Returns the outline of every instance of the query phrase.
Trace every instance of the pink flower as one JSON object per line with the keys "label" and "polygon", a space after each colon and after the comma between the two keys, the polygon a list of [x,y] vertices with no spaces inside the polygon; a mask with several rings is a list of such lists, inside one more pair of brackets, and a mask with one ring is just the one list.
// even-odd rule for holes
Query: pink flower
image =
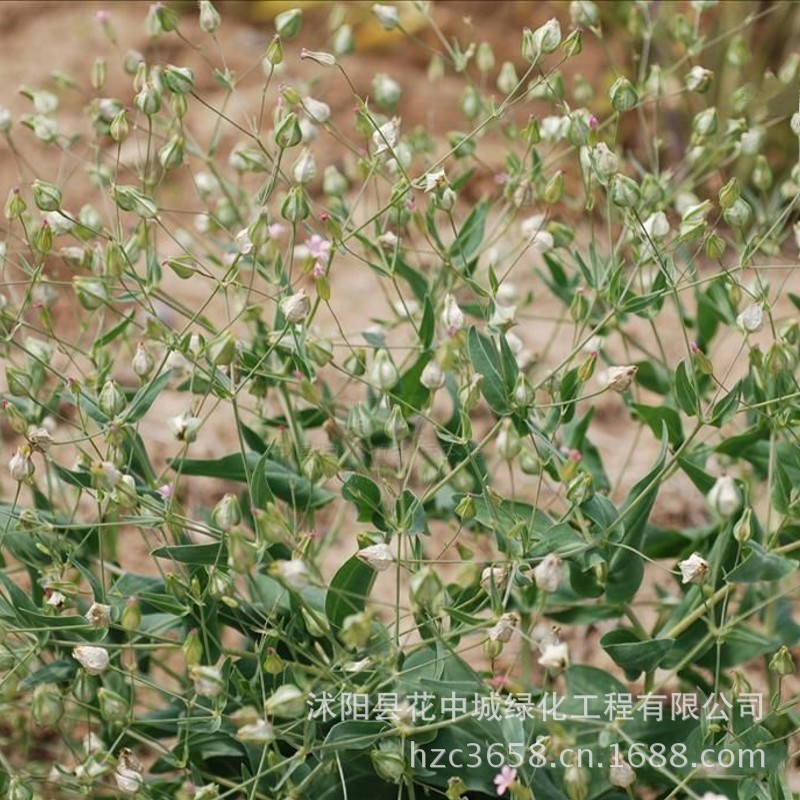
{"label": "pink flower", "polygon": [[271,239],[280,239],[284,234],[286,229],[284,225],[280,223],[273,223],[268,226],[268,234]]}
{"label": "pink flower", "polygon": [[596,116],[592,114],[589,118],[589,126],[592,131],[597,130],[599,122]]}
{"label": "pink flower", "polygon": [[314,278],[321,278],[325,276],[325,267],[323,263],[317,260],[313,269],[313,274]]}
{"label": "pink flower", "polygon": [[316,260],[324,263],[328,260],[331,248],[331,242],[315,233],[305,243],[311,256]]}
{"label": "pink flower", "polygon": [[499,773],[494,778],[494,783],[496,787],[497,796],[502,796],[512,785],[516,781],[517,771],[506,765],[504,765]]}
{"label": "pink flower", "polygon": [[101,24],[105,24],[111,21],[111,12],[105,9],[101,9],[96,12],[95,17],[96,21]]}
{"label": "pink flower", "polygon": [[174,493],[174,487],[169,483],[163,485],[157,489],[157,493],[164,499],[167,500],[171,499]]}

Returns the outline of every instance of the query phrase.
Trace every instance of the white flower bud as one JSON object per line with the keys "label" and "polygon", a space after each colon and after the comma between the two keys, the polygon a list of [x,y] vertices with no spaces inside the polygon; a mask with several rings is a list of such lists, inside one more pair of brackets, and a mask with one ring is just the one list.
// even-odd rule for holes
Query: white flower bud
{"label": "white flower bud", "polygon": [[220,668],[204,665],[194,665],[190,671],[190,675],[193,681],[195,692],[202,697],[211,698],[217,697],[223,690],[224,684]]}
{"label": "white flower bud", "polygon": [[666,215],[662,211],[658,211],[649,216],[644,223],[644,228],[650,239],[657,240],[662,239],[668,235],[670,228]]}
{"label": "white flower bud", "polygon": [[9,461],[8,466],[11,476],[16,482],[23,482],[27,481],[33,476],[35,469],[34,464],[30,456],[30,448],[24,444],[22,447],[18,447],[14,455]]}
{"label": "white flower bud", "polygon": [[219,501],[214,508],[212,512],[212,520],[217,527],[224,531],[229,531],[241,522],[242,516],[239,500],[234,493],[226,493]]}
{"label": "white flower bud", "polygon": [[510,640],[514,632],[519,621],[519,616],[511,611],[502,615],[494,626],[489,631],[488,636],[490,640],[505,643]]}
{"label": "white flower bud", "polygon": [[132,362],[132,367],[135,374],[142,379],[146,379],[150,374],[154,367],[154,359],[143,342],[139,342]]}
{"label": "white flower bud", "polygon": [[304,148],[293,166],[293,176],[295,181],[300,184],[307,184],[314,180],[317,174],[317,168],[316,163],[312,154],[308,148]]}
{"label": "white flower bud", "polygon": [[110,662],[109,654],[105,648],[101,647],[86,645],[79,645],[73,649],[72,655],[79,663],[89,675],[98,675],[108,669]]}
{"label": "white flower bud", "polygon": [[369,380],[372,385],[384,391],[393,387],[399,379],[399,374],[388,352],[384,349],[380,349],[376,354],[371,368],[369,374]]}
{"label": "white flower bud", "polygon": [[522,448],[522,440],[511,422],[506,420],[498,433],[496,441],[496,450],[498,455],[503,459],[507,461],[511,461],[518,455]]}
{"label": "white flower bud", "polygon": [[140,761],[135,757],[130,749],[124,748],[120,753],[117,766],[115,773],[115,779],[118,787],[121,792],[132,795],[137,793],[141,787],[143,782],[143,767]]}
{"label": "white flower bud", "polygon": [[595,171],[601,183],[605,184],[618,170],[618,157],[608,147],[604,142],[599,142],[591,151],[591,160]]}
{"label": "white flower bud", "polygon": [[685,85],[688,90],[703,93],[709,90],[714,73],[710,70],[704,68],[696,64],[690,71],[685,78]]}
{"label": "white flower bud", "polygon": [[447,187],[448,181],[444,170],[442,169],[432,172],[426,173],[425,178],[425,186],[424,190],[426,193]]}
{"label": "white flower bud", "polygon": [[308,585],[309,581],[309,571],[305,562],[299,559],[291,560],[279,560],[272,563],[269,570],[270,574],[280,579],[291,589],[298,591]]}
{"label": "white flower bud", "polygon": [[535,64],[541,56],[554,52],[560,43],[562,35],[559,20],[552,18],[533,32],[526,28],[523,33],[522,55],[527,60]]}
{"label": "white flower bud", "polygon": [[483,569],[480,581],[480,585],[484,592],[488,594],[494,589],[502,592],[505,588],[509,579],[510,571],[507,566],[491,566]]}
{"label": "white flower bud", "polygon": [[389,568],[394,562],[394,555],[389,545],[385,543],[379,543],[362,548],[356,553],[356,557],[376,571],[382,572]]}
{"label": "white flower bud", "polygon": [[221,17],[220,15],[209,0],[200,0],[200,26],[203,31],[212,35],[218,29],[221,23]]}
{"label": "white flower bud", "polygon": [[533,570],[534,580],[537,587],[543,591],[550,592],[556,591],[561,585],[563,581],[563,563],[561,558],[555,553],[551,553],[544,558]]}
{"label": "white flower bud", "polygon": [[424,367],[420,377],[420,382],[422,386],[434,392],[444,386],[445,380],[445,374],[438,362],[434,358]]}
{"label": "white flower bud", "polygon": [[683,561],[679,562],[678,566],[680,570],[682,578],[682,583],[687,583],[702,584],[706,579],[709,569],[709,563],[697,553],[693,553],[689,558]]}
{"label": "white flower bud", "polygon": [[609,782],[614,786],[621,788],[625,788],[633,784],[636,778],[636,774],[629,764],[619,755],[613,759],[609,769]]}
{"label": "white flower bud", "polygon": [[286,718],[292,718],[297,717],[304,713],[306,709],[306,696],[298,687],[292,684],[284,684],[277,689],[264,703],[265,712],[269,715]]}
{"label": "white flower bud", "polygon": [[320,65],[325,67],[334,66],[336,63],[336,59],[334,55],[323,51],[313,51],[302,48],[300,55],[301,60],[311,60]]}
{"label": "white flower bud", "polygon": [[707,500],[711,508],[723,518],[729,518],[738,511],[741,505],[741,493],[734,479],[729,475],[719,477],[707,495]]}
{"label": "white flower bud", "polygon": [[275,733],[271,724],[263,719],[259,719],[255,722],[242,726],[237,732],[235,738],[239,741],[249,744],[258,745],[262,746],[270,743],[275,740]]}
{"label": "white flower bud", "polygon": [[310,312],[311,306],[310,299],[303,288],[299,291],[283,299],[280,304],[281,311],[286,320],[289,324],[298,324],[304,321]]}
{"label": "white flower bud", "polygon": [[569,655],[567,643],[559,642],[561,643],[549,643],[544,646],[542,653],[538,660],[538,664],[550,670],[559,671],[565,668],[569,662]]}
{"label": "white flower bud", "polygon": [[599,383],[605,388],[620,393],[625,392],[630,386],[639,368],[633,364],[626,366],[612,366],[599,373],[597,378]]}
{"label": "white flower bud", "polygon": [[386,30],[392,30],[397,27],[399,20],[398,9],[394,5],[380,4],[375,3],[372,7],[372,12],[375,16],[382,27]]}
{"label": "white flower bud", "polygon": [[736,322],[739,328],[746,334],[758,332],[764,328],[764,317],[762,304],[753,304],[748,307],[736,317]]}
{"label": "white flower bud", "polygon": [[94,485],[99,489],[110,490],[114,488],[120,481],[122,477],[121,471],[110,461],[98,461],[92,464],[91,471]]}
{"label": "white flower bud", "polygon": [[442,321],[448,336],[455,336],[464,326],[464,313],[459,307],[453,295],[447,294],[444,299],[444,309],[442,312]]}
{"label": "white flower bud", "polygon": [[323,124],[329,120],[331,115],[331,111],[330,106],[326,103],[309,96],[303,99],[302,104],[307,115],[316,123]]}

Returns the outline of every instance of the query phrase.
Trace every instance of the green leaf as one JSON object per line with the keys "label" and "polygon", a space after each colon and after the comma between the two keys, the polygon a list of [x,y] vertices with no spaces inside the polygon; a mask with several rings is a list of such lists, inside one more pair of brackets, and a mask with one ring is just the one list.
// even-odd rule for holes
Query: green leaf
{"label": "green leaf", "polygon": [[152,557],[169,559],[175,562],[196,566],[209,566],[223,564],[227,562],[227,550],[224,544],[220,543],[181,545],[160,547],[150,552]]}
{"label": "green leaf", "polygon": [[725,576],[727,581],[733,583],[748,583],[777,581],[795,572],[798,568],[798,562],[786,558],[778,554],[769,552],[756,542],[751,541],[746,544],[748,551],[746,559],[729,573]]}
{"label": "green leaf", "polygon": [[388,527],[384,514],[380,490],[376,483],[369,478],[352,472],[346,479],[342,488],[342,496],[356,506],[358,514],[357,519],[362,522],[370,522],[383,531],[387,531]]}
{"label": "green leaf", "polygon": [[655,436],[661,437],[663,426],[666,426],[669,443],[674,447],[679,446],[684,439],[681,418],[676,410],[667,406],[651,406],[634,402],[631,407],[637,416],[650,427]]}
{"label": "green leaf", "polygon": [[373,585],[377,572],[354,555],[340,567],[334,576],[327,591],[325,602],[325,612],[329,622],[335,628],[341,627],[346,617],[363,611],[368,597]]}
{"label": "green leaf", "polygon": [[507,373],[508,365],[505,359],[501,359],[497,349],[492,341],[479,335],[476,328],[472,326],[469,330],[468,337],[468,346],[471,363],[476,372],[483,376],[481,387],[482,394],[493,411],[500,416],[511,414],[511,399],[517,372]]}
{"label": "green leaf", "polygon": [[269,457],[269,452],[259,458],[252,472],[251,491],[255,505],[261,509],[273,495],[286,502],[295,509],[305,510],[322,507],[335,499],[336,495],[313,484],[308,478],[293,471]]}
{"label": "green leaf", "polygon": [[334,724],[326,736],[323,747],[328,748],[333,748],[345,750],[361,750],[370,748],[385,730],[389,727],[386,722],[377,720],[348,720]]}
{"label": "green leaf", "polygon": [[96,352],[110,343],[122,334],[135,317],[135,312],[131,312],[129,316],[123,318],[122,320],[93,342],[93,350]]}
{"label": "green leaf", "polygon": [[426,405],[430,396],[430,390],[423,385],[420,381],[421,374],[433,356],[430,352],[424,352],[409,369],[404,372],[398,381],[392,388],[390,392],[397,400],[405,416],[421,413]]}
{"label": "green leaf", "polygon": [[675,390],[678,403],[683,411],[689,416],[696,416],[698,412],[698,397],[693,383],[688,374],[685,362],[681,361],[676,368],[675,373]]}
{"label": "green leaf", "polygon": [[733,416],[735,415],[738,410],[741,396],[742,382],[738,381],[727,395],[716,403],[713,407],[709,423],[711,425],[719,428]]}
{"label": "green leaf", "polygon": [[398,532],[410,535],[428,534],[425,510],[420,501],[411,490],[405,489],[397,500],[395,510],[397,521],[397,528]]}
{"label": "green leaf", "polygon": [[427,295],[424,300],[423,309],[423,315],[419,331],[419,337],[422,347],[426,350],[430,348],[433,341],[435,329],[435,320],[433,308],[429,297]]}
{"label": "green leaf", "polygon": [[629,680],[636,680],[642,671],[649,672],[656,668],[664,657],[673,647],[675,640],[667,638],[642,640],[630,629],[619,628],[606,633],[600,640],[601,646],[614,661],[618,665],[623,668]]}
{"label": "green leaf", "polygon": [[452,262],[458,268],[464,267],[476,254],[483,242],[485,231],[485,225],[489,207],[488,201],[482,199],[470,213],[460,229],[449,251]]}
{"label": "green leaf", "polygon": [[23,691],[27,691],[41,684],[64,684],[71,683],[75,676],[78,670],[78,662],[74,659],[71,658],[67,659],[61,659],[52,662],[36,670],[24,678],[19,685],[19,689]]}
{"label": "green leaf", "polygon": [[155,401],[158,396],[166,387],[172,377],[172,370],[166,370],[140,389],[133,398],[125,415],[126,422],[133,423],[139,421],[147,412]]}
{"label": "green leaf", "polygon": [[168,462],[171,469],[187,476],[198,476],[220,478],[232,481],[245,482],[248,476],[248,471],[252,473],[259,459],[258,455],[248,452],[244,458],[241,453],[234,453],[217,459],[172,459]]}

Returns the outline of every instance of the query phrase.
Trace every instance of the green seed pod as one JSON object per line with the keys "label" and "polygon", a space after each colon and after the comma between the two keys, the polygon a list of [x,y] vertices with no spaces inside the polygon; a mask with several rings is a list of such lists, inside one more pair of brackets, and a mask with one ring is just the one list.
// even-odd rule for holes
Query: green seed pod
{"label": "green seed pod", "polygon": [[32,191],[35,204],[42,211],[47,212],[56,211],[60,209],[62,201],[62,193],[54,184],[36,178],[32,185]]}
{"label": "green seed pod", "polygon": [[625,77],[621,75],[612,85],[609,91],[609,94],[613,108],[620,113],[628,111],[634,108],[638,102],[638,95],[632,83]]}
{"label": "green seed pod", "polygon": [[280,13],[275,18],[275,28],[279,36],[288,40],[294,38],[300,31],[302,24],[302,11],[298,8],[293,8]]}

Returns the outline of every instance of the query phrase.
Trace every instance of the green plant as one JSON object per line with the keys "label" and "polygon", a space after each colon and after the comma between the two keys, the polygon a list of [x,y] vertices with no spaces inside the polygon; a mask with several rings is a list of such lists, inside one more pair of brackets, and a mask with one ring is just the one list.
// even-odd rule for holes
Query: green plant
{"label": "green plant", "polygon": [[[0,126],[27,182],[9,191],[3,228],[5,416],[12,443],[7,500],[0,507],[3,703],[10,747],[0,760],[8,797],[133,794],[155,798],[547,797],[793,797],[782,772],[799,720],[792,648],[800,635],[791,607],[797,595],[799,295],[786,241],[797,213],[799,116],[769,115],[797,85],[797,53],[775,75],[747,73],[747,37],[775,8],[756,15],[695,1],[684,9],[571,2],[568,34],[556,18],[522,34],[517,53],[499,65],[489,43],[446,38],[429,3],[403,7],[436,45],[428,78],[460,81],[461,132],[409,128],[403,123],[404,83],[386,72],[368,78],[370,97],[357,90],[347,4],[331,9],[331,53],[303,49],[301,11],[282,11],[256,76],[226,67],[216,9],[200,2],[201,46],[185,36],[188,19],[159,3],[146,14],[152,52],[124,55],[127,94],[104,96],[111,66],[99,57],[90,73],[89,131],[73,136],[59,120],[59,106],[80,81],[58,72],[54,88],[25,89],[34,111],[19,120],[61,168],[40,173],[6,112]],[[590,46],[617,36],[638,56],[591,81],[575,75]],[[717,108],[704,102],[715,78],[702,56],[722,46],[740,89]],[[313,93],[346,85],[355,118],[343,117]],[[658,523],[659,498],[669,492],[698,511]],[[394,6],[375,5],[374,16],[389,31],[409,24]],[[163,41],[184,42],[187,65],[172,66],[158,55]],[[669,697],[695,695],[697,715],[676,713]],[[258,102],[238,113],[237,97],[259,85]],[[733,761],[715,772],[700,761],[725,752]],[[113,17],[101,12],[97,20],[114,45]],[[574,659],[582,638],[601,649]],[[770,152],[791,137],[791,154]],[[57,731],[57,747],[39,733]]]}

